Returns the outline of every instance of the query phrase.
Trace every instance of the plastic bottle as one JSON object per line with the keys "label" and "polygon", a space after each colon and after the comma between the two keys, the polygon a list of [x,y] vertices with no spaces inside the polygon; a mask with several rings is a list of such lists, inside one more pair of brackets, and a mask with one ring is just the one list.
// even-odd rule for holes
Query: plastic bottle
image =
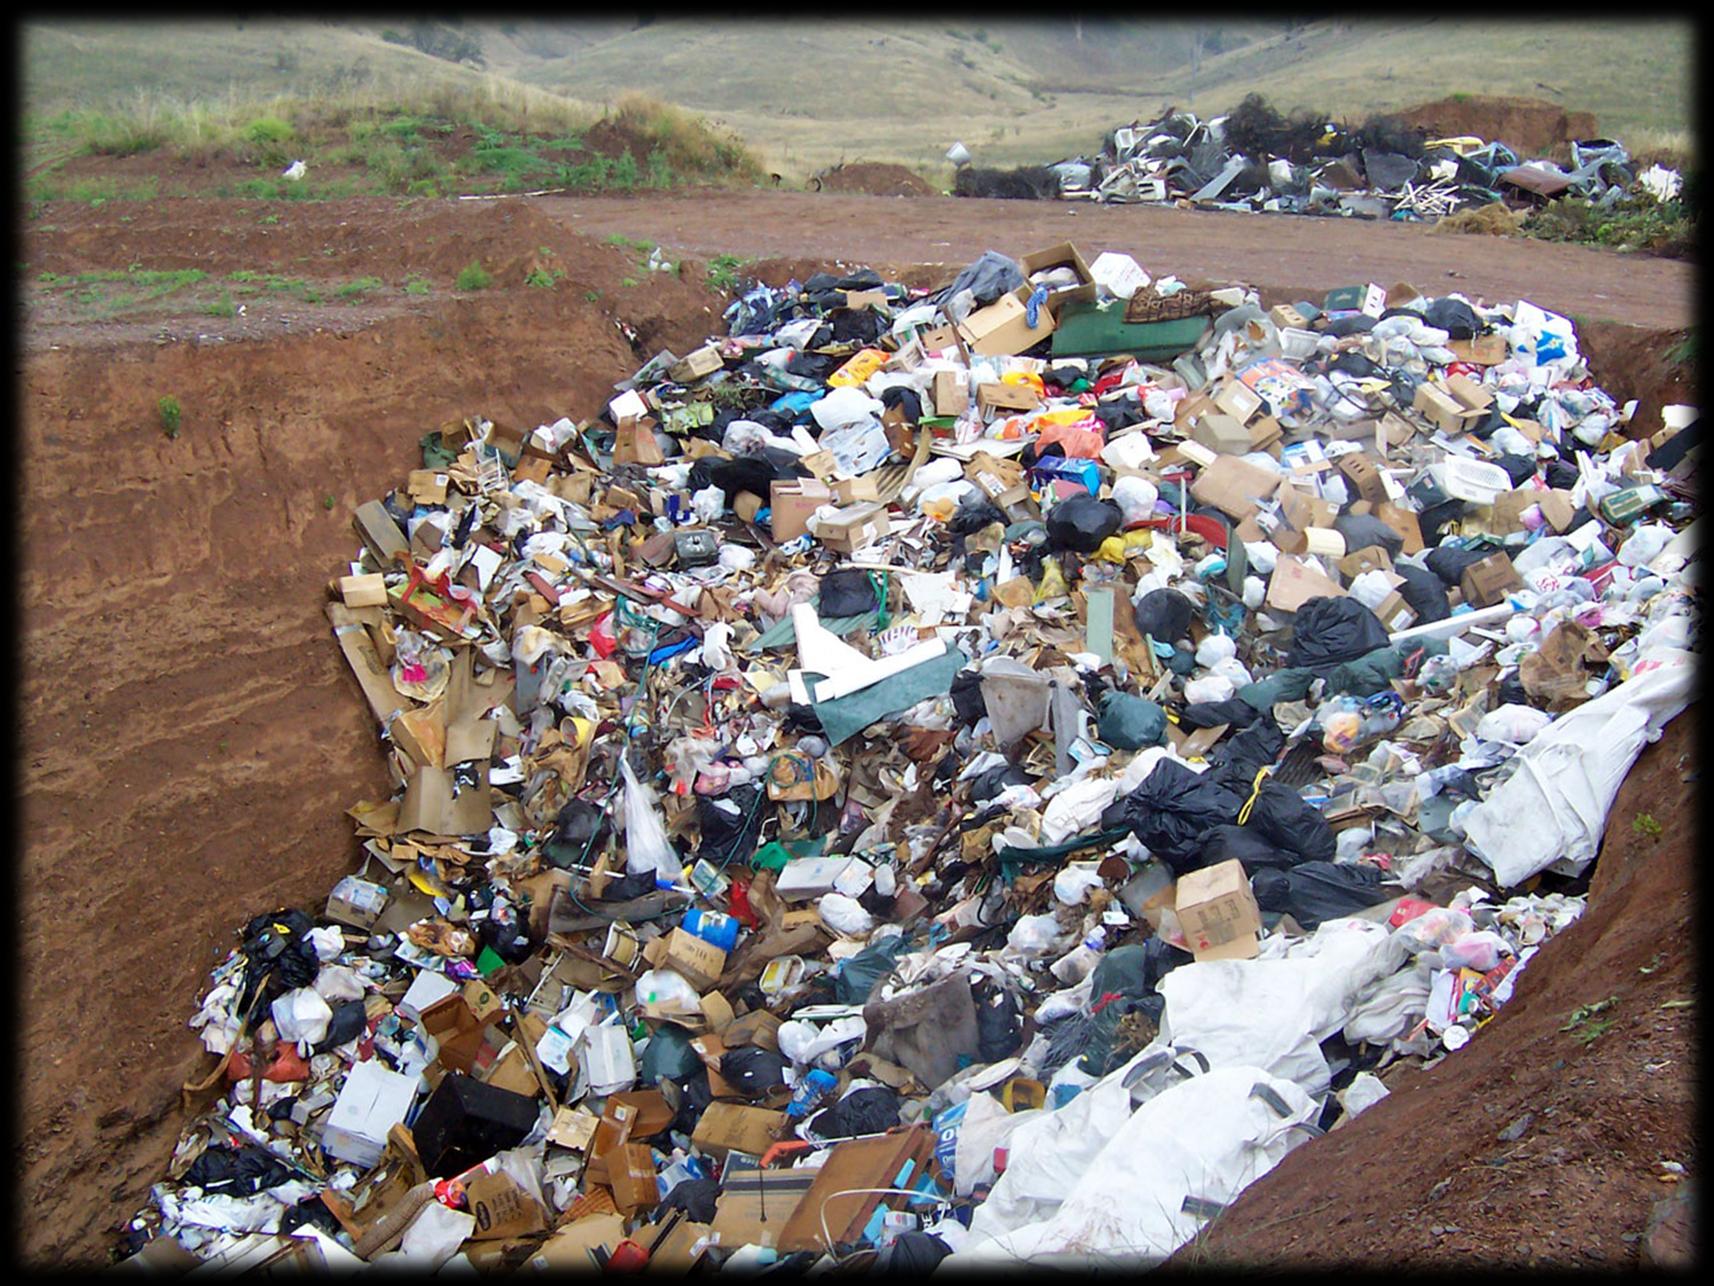
{"label": "plastic bottle", "polygon": [[1095,969],[1105,948],[1105,931],[1098,925],[1084,940],[1054,963],[1050,970],[1054,976],[1067,985],[1075,985]]}
{"label": "plastic bottle", "polygon": [[838,1080],[832,1073],[815,1067],[800,1080],[786,1109],[786,1114],[790,1119],[799,1120],[806,1117],[834,1091]]}

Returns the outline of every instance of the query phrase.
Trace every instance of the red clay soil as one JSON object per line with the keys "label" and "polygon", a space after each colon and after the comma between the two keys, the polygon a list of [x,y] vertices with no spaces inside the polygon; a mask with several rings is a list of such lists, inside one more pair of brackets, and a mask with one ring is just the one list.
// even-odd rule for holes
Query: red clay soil
{"label": "red clay soil", "polygon": [[[448,206],[415,221],[384,201],[369,208],[288,207],[266,240],[238,223],[233,205],[208,202],[123,224],[55,212],[66,232],[31,235],[25,249],[32,271],[178,262],[283,272],[331,247],[341,271],[392,275],[409,266],[446,281],[477,251],[504,263],[552,246],[578,288],[510,288],[426,302],[423,312],[363,324],[361,313],[328,309],[346,329],[162,345],[118,339],[103,326],[57,352],[29,344],[23,377],[23,732],[19,958],[24,961],[16,1209],[52,1214],[20,1221],[29,1262],[95,1265],[161,1172],[181,1126],[178,1087],[212,1063],[184,1023],[243,920],[281,906],[317,907],[357,854],[344,808],[387,790],[374,727],[320,610],[327,584],[358,548],[349,513],[397,483],[416,462],[419,436],[449,419],[479,412],[528,427],[590,410],[662,344],[681,352],[719,326],[708,288],[659,274],[630,290],[617,283],[636,268],[619,249],[586,242],[517,204]],[[184,407],[180,437],[169,441],[157,421],[155,399],[170,392]],[[201,316],[189,322],[204,332],[239,325]]]}
{"label": "red clay soil", "polygon": [[[1465,1047],[1432,1067],[1382,1074],[1391,1094],[1351,1122],[1297,1148],[1243,1194],[1170,1263],[1179,1267],[1242,1266],[1286,1271],[1338,1263],[1441,1269],[1473,1266],[1614,1267],[1638,1265],[1641,1239],[1656,1203],[1674,1192],[1662,1160],[1699,1172],[1694,1097],[1699,996],[1694,885],[1697,705],[1691,705],[1638,760],[1616,798],[1589,890],[1589,906],[1575,925],[1545,945],[1520,978],[1513,998]],[[1614,1026],[1587,1044],[1563,1029],[1574,1009],[1612,997]],[[1632,825],[1646,814],[1662,829],[1652,838]]]}
{"label": "red clay soil", "polygon": [[1490,305],[1525,299],[1558,313],[1621,322],[1654,330],[1682,330],[1696,315],[1695,264],[1591,247],[1435,232],[1428,226],[1362,220],[1069,203],[930,197],[907,201],[859,195],[751,191],[534,198],[531,204],[580,231],[599,236],[617,232],[705,258],[724,253],[748,258],[803,257],[889,267],[931,263],[959,269],[990,248],[1013,254],[1072,240],[1089,260],[1104,249],[1129,253],[1150,273],[1258,286],[1317,301],[1334,287],[1360,282],[1409,283],[1431,296],[1457,290]]}
{"label": "red clay soil", "polygon": [[[593,412],[611,387],[664,345],[681,352],[718,328],[720,303],[691,259],[682,278],[639,270],[637,251],[598,240],[613,231],[685,247],[696,204],[673,199],[632,202],[112,202],[98,210],[57,203],[23,226],[24,278],[139,265],[273,273],[325,282],[373,274],[393,287],[419,273],[433,292],[371,305],[260,302],[238,319],[179,313],[93,323],[32,286],[23,298],[23,640],[20,912],[23,989],[16,1210],[52,1213],[21,1221],[23,1256],[32,1263],[96,1265],[163,1169],[181,1127],[178,1087],[213,1064],[184,1023],[245,919],[282,906],[317,907],[358,854],[344,808],[387,787],[374,727],[320,610],[329,583],[358,547],[349,512],[404,479],[425,431],[476,412],[524,426]],[[1533,965],[1521,997],[1439,1076],[1448,1084],[1503,1047],[1505,1070],[1459,1087],[1437,1115],[1409,1118],[1416,1136],[1380,1138],[1362,1197],[1328,1209],[1365,1211],[1381,1190],[1410,1195],[1430,1148],[1475,1148],[1532,1103],[1486,1112],[1497,1085],[1533,1086],[1533,1063],[1503,1036],[1511,1023],[1534,1041],[1567,1043],[1565,1078],[1595,1075],[1620,1045],[1675,1061],[1631,1081],[1669,1107],[1689,1101],[1684,1013],[1651,1007],[1687,981],[1688,926],[1648,899],[1689,824],[1674,811],[1689,790],[1664,770],[1647,779],[1666,835],[1628,883],[1601,896],[1573,936]],[[1192,276],[1243,240],[1121,211],[1021,211],[1012,203],[809,196],[774,206],[709,194],[708,250],[779,256],[764,272],[802,277],[833,262],[905,265],[904,279],[926,287],[951,277],[921,259],[961,265],[987,247],[1026,247],[1121,228],[1147,267]],[[1694,1162],[1664,1124],[1638,1134],[1632,1099],[1609,1113],[1592,1097],[1582,1126],[1611,1146],[1560,1184],[1602,1201],[1617,1198],[1588,1175],[1604,1170],[1630,1184],[1661,1156]],[[1617,991],[1624,1020],[1662,1024],[1584,1049],[1527,1023]],[[1255,239],[1249,263],[1266,266],[1265,236],[1310,224],[1325,254],[1347,235],[1411,231],[1197,216]],[[1588,282],[1552,277],[1576,308],[1600,289],[1627,300],[1625,269],[1685,269],[1585,252],[1598,273]],[[1401,1109],[1401,1093],[1316,1147],[1345,1148]],[[1666,966],[1636,977],[1634,938],[1665,933]],[[447,286],[473,257],[496,275],[492,289],[460,295]],[[1344,1238],[1354,1258],[1392,1246],[1390,1224]],[[542,250],[565,278],[550,290],[521,284]],[[155,400],[171,393],[184,407],[179,437],[162,433]],[[1278,271],[1252,278],[1271,291],[1305,284]],[[1448,1125],[1478,1104],[1480,1130]],[[1623,805],[1613,834],[1631,838]],[[1161,231],[1190,228],[1184,246]],[[1602,928],[1619,933],[1609,959]]]}
{"label": "red clay soil", "polygon": [[1597,138],[1596,117],[1590,112],[1569,111],[1554,103],[1529,98],[1458,95],[1394,113],[1406,123],[1426,129],[1431,137],[1475,136],[1488,141],[1502,142],[1525,157],[1548,154],[1561,144]]}

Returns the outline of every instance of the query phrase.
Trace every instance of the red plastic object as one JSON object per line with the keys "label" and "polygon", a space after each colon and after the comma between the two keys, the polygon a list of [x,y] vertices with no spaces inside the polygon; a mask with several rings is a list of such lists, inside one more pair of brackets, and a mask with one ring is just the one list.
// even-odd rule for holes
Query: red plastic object
{"label": "red plastic object", "polygon": [[614,614],[611,611],[596,621],[588,636],[591,645],[601,659],[609,659],[617,649],[618,643],[613,627],[614,621]]}
{"label": "red plastic object", "polygon": [[1416,897],[1404,897],[1397,904],[1388,921],[1390,927],[1397,928],[1436,907],[1434,903]]}
{"label": "red plastic object", "polygon": [[[263,1079],[271,1082],[282,1083],[307,1080],[309,1076],[309,1065],[300,1057],[294,1045],[285,1045],[279,1049],[273,1061],[263,1074]],[[250,1053],[237,1052],[228,1065],[227,1076],[230,1081],[237,1082],[248,1078],[254,1073],[254,1064]]]}
{"label": "red plastic object", "polygon": [[605,1271],[618,1273],[639,1272],[649,1263],[649,1254],[646,1248],[630,1238],[626,1238],[615,1247],[609,1256]]}
{"label": "red plastic object", "polygon": [[[1225,551],[1228,543],[1228,534],[1224,525],[1217,520],[1201,514],[1188,514],[1184,519],[1185,529],[1201,537],[1217,550]],[[1128,525],[1126,530],[1145,529],[1164,529],[1177,530],[1180,519],[1175,518],[1152,518]]]}

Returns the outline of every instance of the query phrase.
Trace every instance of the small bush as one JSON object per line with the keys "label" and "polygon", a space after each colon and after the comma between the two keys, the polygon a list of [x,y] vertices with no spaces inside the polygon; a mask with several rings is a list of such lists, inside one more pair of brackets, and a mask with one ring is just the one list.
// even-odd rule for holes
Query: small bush
{"label": "small bush", "polygon": [[492,277],[478,261],[473,261],[458,274],[455,283],[455,289],[462,291],[471,291],[484,289],[492,284]]}
{"label": "small bush", "polygon": [[405,294],[419,296],[431,294],[431,287],[429,282],[419,276],[412,276],[405,281],[403,288]]}
{"label": "small bush", "polygon": [[339,298],[350,301],[357,301],[369,292],[382,286],[383,282],[378,278],[371,276],[366,276],[352,281],[337,289],[336,294]]}
{"label": "small bush", "polygon": [[245,136],[250,142],[262,144],[288,142],[293,136],[293,129],[289,123],[276,117],[263,117],[250,122],[245,131]]}
{"label": "small bush", "polygon": [[237,316],[237,308],[228,292],[223,290],[218,300],[206,306],[205,311],[207,315],[225,318],[231,318]]}
{"label": "small bush", "polygon": [[168,437],[176,439],[179,434],[182,415],[181,405],[175,396],[167,395],[160,398],[157,403],[157,411],[162,428]]}

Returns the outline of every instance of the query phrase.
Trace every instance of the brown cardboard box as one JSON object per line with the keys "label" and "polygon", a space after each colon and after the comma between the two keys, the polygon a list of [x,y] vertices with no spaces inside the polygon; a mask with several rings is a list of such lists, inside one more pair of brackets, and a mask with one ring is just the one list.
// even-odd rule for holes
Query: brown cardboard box
{"label": "brown cardboard box", "polygon": [[1067,303],[1076,302],[1094,303],[1097,299],[1097,288],[1088,265],[1073,243],[1065,242],[1023,255],[1018,260],[1026,280],[1035,273],[1048,269],[1065,266],[1073,268],[1078,277],[1079,285],[1050,291],[1046,303],[1055,318]]}
{"label": "brown cardboard box", "polygon": [[1258,953],[1261,928],[1260,912],[1241,863],[1235,858],[1193,871],[1178,879],[1174,910],[1190,949],[1197,961],[1254,958]]}
{"label": "brown cardboard box", "polygon": [[726,951],[680,928],[675,928],[667,939],[668,947],[663,966],[679,973],[692,983],[699,993],[713,988],[725,966]]}
{"label": "brown cardboard box", "polygon": [[968,384],[963,375],[955,371],[942,370],[935,373],[932,388],[933,413],[938,416],[959,416],[968,408],[969,400]]}
{"label": "brown cardboard box", "polygon": [[1338,457],[1337,464],[1339,470],[1360,498],[1375,504],[1387,501],[1387,493],[1379,471],[1374,460],[1361,452],[1350,452]]}
{"label": "brown cardboard box", "polygon": [[528,1260],[531,1269],[568,1270],[583,1273],[597,1273],[596,1261],[591,1258],[590,1251],[599,1247],[610,1251],[624,1239],[626,1220],[618,1213],[596,1213],[563,1225]]}
{"label": "brown cardboard box", "polygon": [[836,480],[831,487],[835,502],[842,506],[867,501],[879,500],[879,480],[876,474],[870,473],[854,478]]}
{"label": "brown cardboard box", "polygon": [[624,1143],[606,1155],[609,1183],[614,1195],[614,1201],[620,1212],[629,1216],[659,1204],[659,1195],[651,1149],[644,1144]]}
{"label": "brown cardboard box", "polygon": [[787,1119],[784,1112],[770,1111],[741,1104],[716,1102],[710,1104],[699,1119],[691,1141],[701,1152],[722,1160],[733,1150],[758,1157],[773,1144]]}
{"label": "brown cardboard box", "polygon": [[1546,493],[1534,488],[1518,488],[1498,495],[1490,509],[1487,528],[1492,535],[1502,536],[1526,530],[1522,521],[1522,513],[1536,503]]}
{"label": "brown cardboard box", "polygon": [[1277,493],[1281,514],[1296,531],[1301,532],[1313,526],[1324,527],[1331,526],[1338,514],[1338,508],[1330,501],[1310,493],[1302,488],[1289,484],[1281,484]]}
{"label": "brown cardboard box", "polygon": [[1493,394],[1491,390],[1463,375],[1449,376],[1445,381],[1447,393],[1466,411],[1484,411],[1493,402]]}
{"label": "brown cardboard box", "polygon": [[957,348],[957,333],[952,325],[943,325],[921,331],[917,337],[925,352],[940,352]]}
{"label": "brown cardboard box", "polygon": [[1504,551],[1499,551],[1466,568],[1460,578],[1460,588],[1465,602],[1474,607],[1488,607],[1499,603],[1510,589],[1523,588],[1523,583],[1510,558]]}
{"label": "brown cardboard box", "polygon": [[1280,476],[1235,456],[1221,455],[1200,471],[1190,488],[1192,496],[1199,502],[1212,505],[1234,519],[1242,519],[1257,512],[1262,502],[1270,498],[1280,484]]}
{"label": "brown cardboard box", "polygon": [[773,540],[783,543],[805,533],[807,518],[820,506],[834,503],[832,489],[821,483],[808,478],[794,481],[773,480],[770,489],[770,503]]}
{"label": "brown cardboard box", "polygon": [[1310,324],[1301,312],[1290,304],[1280,304],[1269,309],[1268,316],[1280,328],[1308,329]]}
{"label": "brown cardboard box", "polygon": [[604,1112],[616,1116],[620,1108],[631,1109],[626,1113],[631,1124],[628,1139],[640,1141],[653,1138],[671,1125],[676,1113],[659,1089],[614,1092],[608,1096]]}
{"label": "brown cardboard box", "polygon": [[1249,451],[1265,451],[1281,440],[1283,434],[1282,427],[1273,416],[1261,416],[1248,424],[1249,442]]}
{"label": "brown cardboard box", "polygon": [[1401,535],[1401,554],[1407,555],[1420,552],[1425,548],[1416,512],[1387,501],[1373,506],[1372,515]]}
{"label": "brown cardboard box", "polygon": [[1268,591],[1265,602],[1268,607],[1281,612],[1295,612],[1312,597],[1345,597],[1346,591],[1335,582],[1295,556],[1286,554],[1277,559],[1275,567],[1269,578]]}
{"label": "brown cardboard box", "polygon": [[723,361],[716,345],[703,345],[669,368],[669,378],[678,383],[687,383],[714,373],[722,368]]}
{"label": "brown cardboard box", "polygon": [[886,505],[870,502],[843,508],[835,522],[824,524],[818,538],[823,545],[836,552],[849,554],[866,544],[885,536],[892,530]]}
{"label": "brown cardboard box", "polygon": [[1392,573],[1392,565],[1384,547],[1377,545],[1372,545],[1352,551],[1339,560],[1338,568],[1341,574],[1349,581],[1367,572],[1375,570]]}
{"label": "brown cardboard box", "polygon": [[887,297],[884,289],[867,289],[846,291],[845,307],[849,309],[859,309],[873,307],[886,307]]}
{"label": "brown cardboard box", "polygon": [[1555,533],[1562,533],[1568,529],[1576,518],[1576,510],[1571,501],[1571,493],[1563,490],[1554,489],[1539,493],[1538,503],[1544,518]]}
{"label": "brown cardboard box", "polygon": [[[1214,412],[1200,418],[1193,431],[1192,440],[1220,454],[1241,456],[1251,450],[1250,435],[1240,420],[1224,413]],[[1235,383],[1233,387],[1244,388]]]}
{"label": "brown cardboard box", "polygon": [[1396,633],[1410,627],[1417,617],[1398,591],[1393,591],[1374,610],[1375,615],[1390,633]]}
{"label": "brown cardboard box", "polygon": [[507,1173],[480,1174],[466,1185],[468,1211],[476,1220],[476,1229],[469,1234],[472,1240],[487,1240],[530,1235],[545,1231],[547,1227],[546,1213],[539,1202],[527,1193]]}
{"label": "brown cardboard box", "polygon": [[725,1049],[747,1044],[778,1052],[778,1047],[776,1034],[783,1021],[776,1015],[765,1010],[755,1010],[735,1018],[722,1033],[722,1042]]}
{"label": "brown cardboard box", "polygon": [[617,426],[612,453],[613,464],[633,463],[648,466],[658,465],[664,463],[664,457],[654,435],[652,420],[626,419]]}
{"label": "brown cardboard box", "polygon": [[385,569],[397,559],[409,559],[409,545],[404,533],[379,501],[367,501],[354,511],[353,524],[363,543],[376,562]]}
{"label": "brown cardboard box", "polygon": [[420,504],[429,505],[445,504],[449,476],[445,472],[429,469],[411,470],[407,479],[407,490],[413,500]]}
{"label": "brown cardboard box", "polygon": [[1026,312],[1027,289],[1021,289],[1002,296],[992,304],[971,313],[959,328],[971,352],[983,356],[1007,356],[1019,354],[1050,336],[1056,327],[1052,308],[1039,309],[1036,328],[1029,327]]}
{"label": "brown cardboard box", "polygon": [[1586,685],[1590,675],[1585,669],[1586,664],[1599,664],[1607,660],[1608,652],[1597,636],[1585,626],[1573,621],[1562,621],[1545,637],[1537,650],[1523,657],[1519,665],[1519,679],[1528,695],[1560,708],[1582,700],[1587,696]]}
{"label": "brown cardboard box", "polygon": [[1388,450],[1400,448],[1407,444],[1418,432],[1415,426],[1394,412],[1388,410],[1382,416],[1377,426],[1377,449],[1384,457]]}
{"label": "brown cardboard box", "polygon": [[1432,424],[1448,433],[1455,434],[1464,431],[1472,417],[1450,394],[1432,384],[1425,382],[1418,385],[1412,408],[1422,413]]}
{"label": "brown cardboard box", "polygon": [[1495,333],[1485,335],[1469,340],[1450,340],[1446,345],[1458,361],[1483,367],[1497,365],[1508,358],[1508,345],[1504,336]]}
{"label": "brown cardboard box", "polygon": [[1228,379],[1219,388],[1214,397],[1215,407],[1244,426],[1260,412],[1263,406],[1263,399],[1253,389],[1236,379]]}
{"label": "brown cardboard box", "polygon": [[1028,491],[1023,468],[1015,460],[993,456],[984,451],[978,451],[965,467],[965,477],[973,482],[996,504],[1005,505],[1027,498]]}
{"label": "brown cardboard box", "polygon": [[383,576],[379,574],[339,577],[338,586],[344,605],[350,608],[358,608],[374,606],[385,606],[388,600]]}
{"label": "brown cardboard box", "polygon": [[1040,398],[1031,386],[988,381],[977,386],[977,405],[980,412],[985,415],[995,411],[1008,412],[1032,410],[1041,405]]}

